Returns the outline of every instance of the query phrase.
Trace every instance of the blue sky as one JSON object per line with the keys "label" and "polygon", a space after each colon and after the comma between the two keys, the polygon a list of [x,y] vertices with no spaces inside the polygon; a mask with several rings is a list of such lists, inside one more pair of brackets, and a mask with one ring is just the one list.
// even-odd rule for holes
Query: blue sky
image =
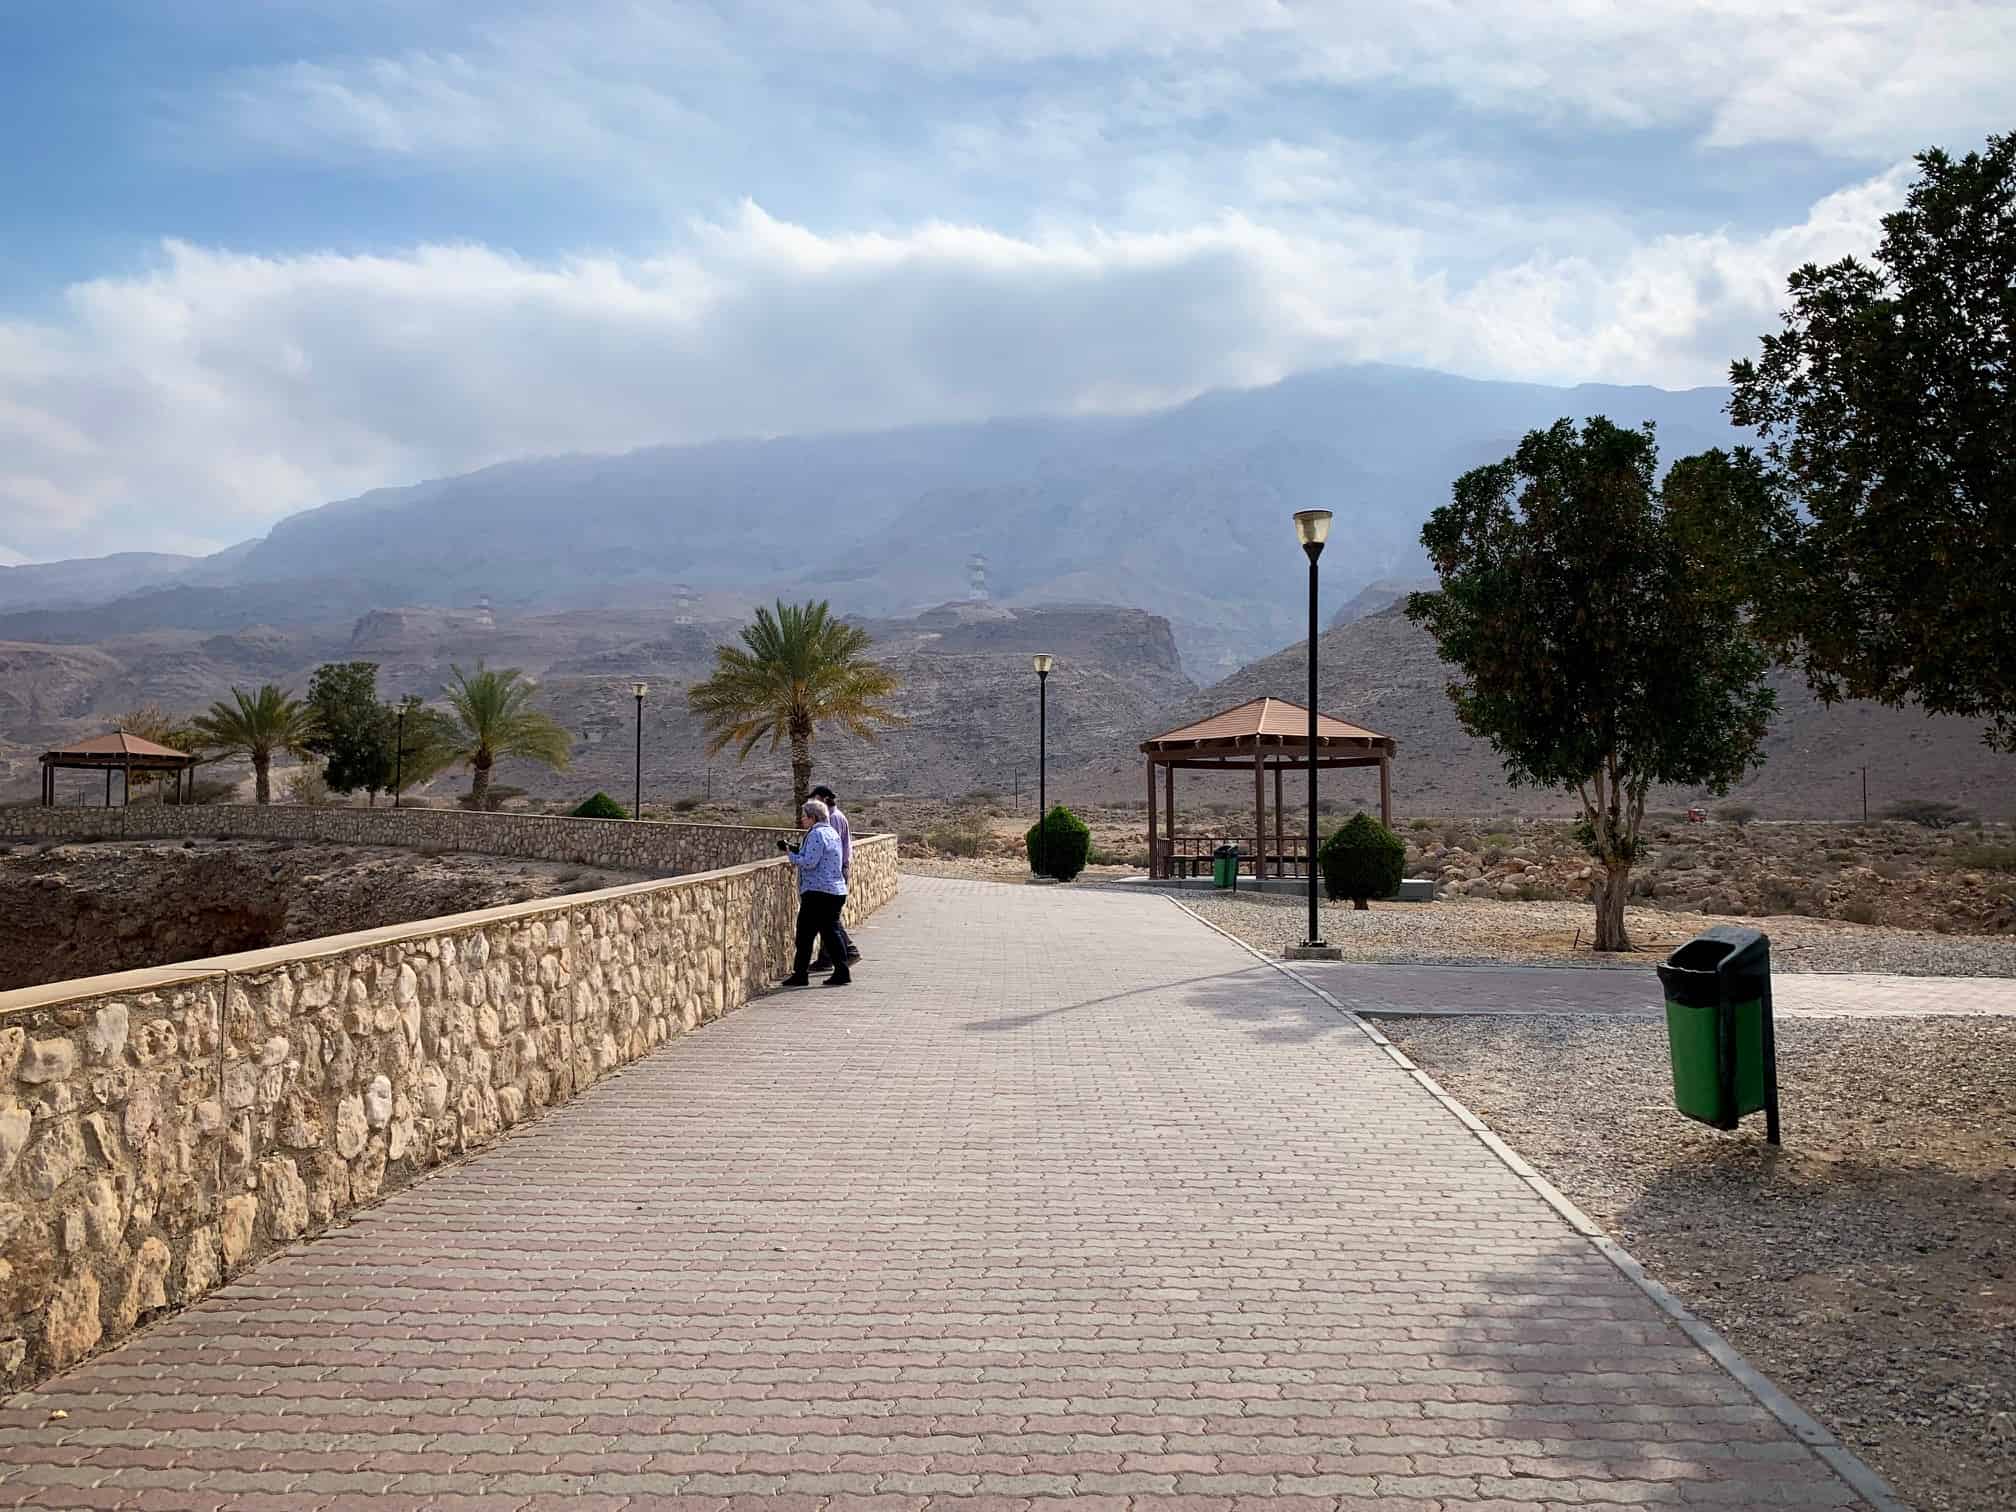
{"label": "blue sky", "polygon": [[1953,0],[1669,0],[1657,5],[1515,0],[990,0],[756,0],[692,4],[462,0],[0,1],[0,204],[0,562],[131,548],[213,550],[323,499],[535,453],[1019,413],[1134,408],[1334,362],[1373,359],[1548,381],[1711,382],[1767,328],[1794,265],[1868,249],[1920,146],[1969,147],[2006,128],[2016,6]]}

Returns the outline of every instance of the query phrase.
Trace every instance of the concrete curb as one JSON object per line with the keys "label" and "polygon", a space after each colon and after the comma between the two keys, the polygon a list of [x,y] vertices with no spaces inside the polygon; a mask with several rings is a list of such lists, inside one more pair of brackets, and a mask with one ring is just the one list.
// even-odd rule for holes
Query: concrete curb
{"label": "concrete curb", "polygon": [[1838,1441],[1835,1436],[1739,1354],[1731,1344],[1653,1277],[1599,1226],[1374,1026],[1288,964],[1264,953],[1171,896],[1171,904],[1317,997],[1378,1046],[1396,1067],[1412,1077],[1561,1218],[1596,1249],[1688,1337],[1876,1512],[1912,1512],[1874,1469]]}

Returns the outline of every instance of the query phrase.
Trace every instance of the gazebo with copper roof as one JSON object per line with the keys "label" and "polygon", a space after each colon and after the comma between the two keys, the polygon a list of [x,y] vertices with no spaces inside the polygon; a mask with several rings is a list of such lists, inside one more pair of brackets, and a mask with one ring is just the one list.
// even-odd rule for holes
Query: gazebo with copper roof
{"label": "gazebo with copper roof", "polygon": [[185,802],[184,774],[190,774],[189,788],[193,789],[193,772],[201,758],[122,731],[90,737],[63,748],[42,753],[42,805],[53,806],[56,800],[55,773],[60,769],[104,770],[105,776],[105,807],[111,807],[113,773],[122,773],[122,805],[130,801],[132,773],[175,773],[175,802]]}
{"label": "gazebo with copper roof", "polygon": [[[1147,740],[1140,747],[1146,758],[1150,876],[1162,879],[1203,869],[1217,843],[1237,843],[1257,879],[1306,874],[1306,843],[1284,835],[1283,815],[1283,773],[1306,769],[1308,758],[1308,709],[1283,699],[1263,697]],[[1176,827],[1175,770],[1239,771],[1250,765],[1254,778],[1255,819],[1251,835],[1179,835]],[[1378,767],[1381,821],[1390,825],[1390,767],[1397,745],[1391,737],[1318,713],[1315,762],[1319,768]],[[1166,834],[1158,824],[1156,767],[1162,767]],[[1274,823],[1271,837],[1267,826],[1266,773],[1273,771]]]}

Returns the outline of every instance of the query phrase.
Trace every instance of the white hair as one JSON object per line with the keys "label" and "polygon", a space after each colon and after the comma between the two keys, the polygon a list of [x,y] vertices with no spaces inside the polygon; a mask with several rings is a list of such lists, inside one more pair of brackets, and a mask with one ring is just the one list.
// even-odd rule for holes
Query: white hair
{"label": "white hair", "polygon": [[825,803],[817,799],[808,799],[804,804],[801,810],[802,814],[813,819],[815,823],[827,822],[830,817],[830,811]]}

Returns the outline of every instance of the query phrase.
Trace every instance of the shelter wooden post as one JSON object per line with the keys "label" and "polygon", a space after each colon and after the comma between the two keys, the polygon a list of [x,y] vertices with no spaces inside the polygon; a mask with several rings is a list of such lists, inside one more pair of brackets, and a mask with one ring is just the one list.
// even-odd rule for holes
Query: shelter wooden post
{"label": "shelter wooden post", "polygon": [[1174,767],[1173,763],[1164,763],[1165,792],[1164,797],[1166,837],[1165,854],[1167,858],[1165,875],[1175,876],[1175,863],[1177,832]]}
{"label": "shelter wooden post", "polygon": [[103,806],[108,810],[111,806],[112,769],[108,766],[105,771],[104,800]]}
{"label": "shelter wooden post", "polygon": [[1284,875],[1292,875],[1292,869],[1286,864],[1283,822],[1283,763],[1279,756],[1273,766],[1274,782],[1274,824],[1275,855]]}
{"label": "shelter wooden post", "polygon": [[1159,837],[1157,829],[1157,804],[1155,763],[1151,755],[1146,763],[1147,799],[1147,836],[1149,859],[1149,876],[1152,881],[1167,874],[1159,864]]}
{"label": "shelter wooden post", "polygon": [[1265,760],[1263,751],[1256,749],[1254,760],[1255,798],[1255,882],[1263,880],[1267,874],[1265,851],[1266,826],[1265,801]]}
{"label": "shelter wooden post", "polygon": [[1382,756],[1379,763],[1380,800],[1382,824],[1390,828],[1392,823],[1392,817],[1390,795],[1390,758]]}

